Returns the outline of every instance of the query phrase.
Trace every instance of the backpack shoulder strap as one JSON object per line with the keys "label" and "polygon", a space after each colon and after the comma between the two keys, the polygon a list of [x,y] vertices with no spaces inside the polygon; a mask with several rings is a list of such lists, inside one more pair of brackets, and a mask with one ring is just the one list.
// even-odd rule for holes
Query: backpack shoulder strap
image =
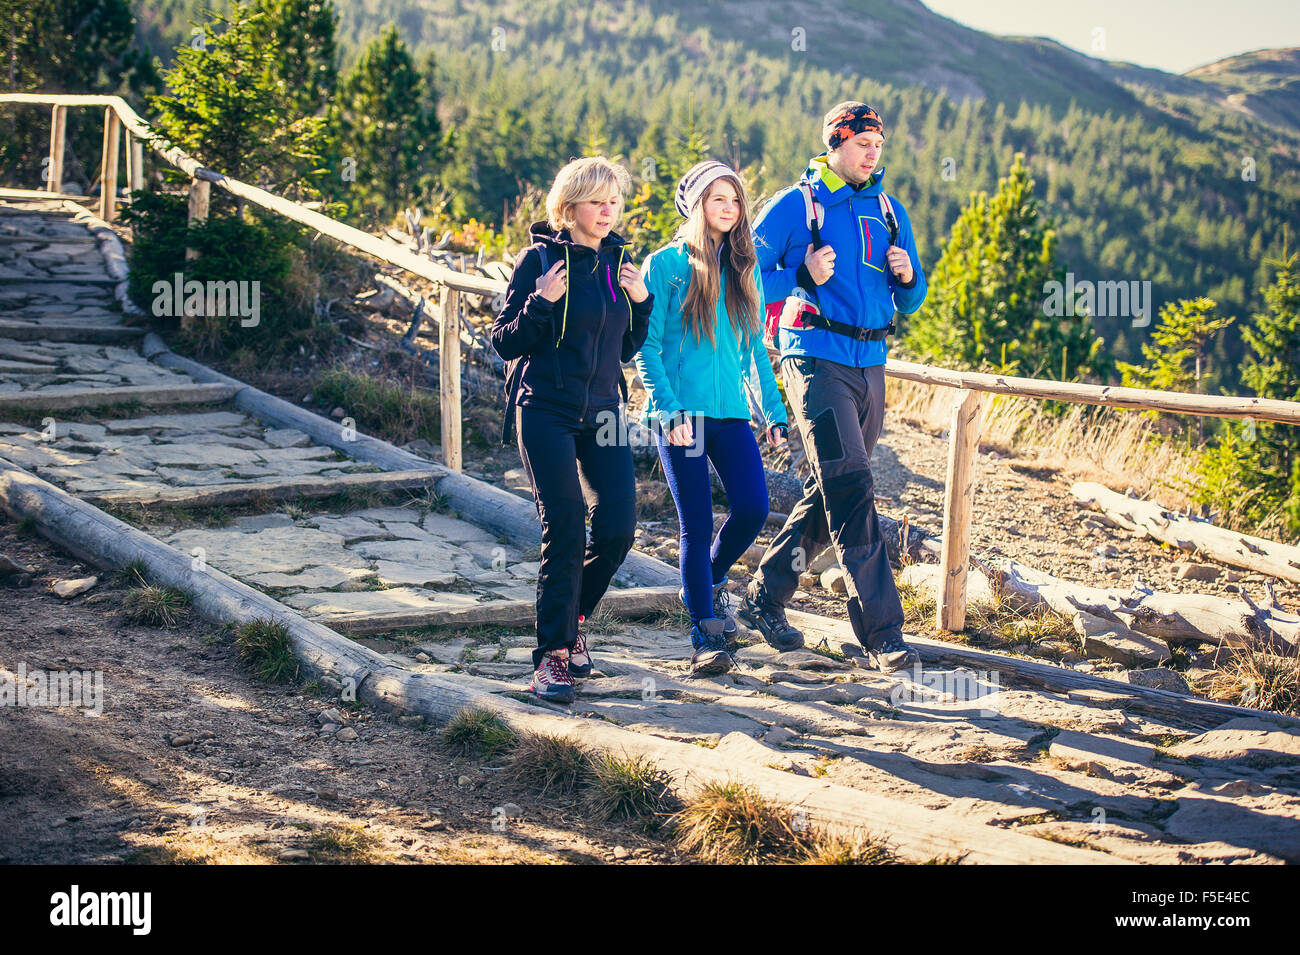
{"label": "backpack shoulder strap", "polygon": [[899,228],[893,209],[892,203],[887,195],[883,191],[878,194],[879,204],[883,219],[889,231],[890,245],[896,245],[898,240]]}
{"label": "backpack shoulder strap", "polygon": [[799,187],[803,198],[805,210],[805,217],[812,237],[814,250],[823,246],[820,235],[820,228],[816,208],[816,203],[813,193],[812,184],[806,180],[800,180]]}

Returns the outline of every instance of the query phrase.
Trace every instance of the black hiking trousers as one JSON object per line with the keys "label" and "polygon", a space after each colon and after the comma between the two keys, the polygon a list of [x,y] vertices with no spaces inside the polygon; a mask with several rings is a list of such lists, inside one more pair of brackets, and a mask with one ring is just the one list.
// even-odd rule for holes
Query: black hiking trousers
{"label": "black hiking trousers", "polygon": [[788,355],[781,363],[783,378],[811,468],[802,496],[764,556],[754,577],[769,599],[784,607],[797,589],[800,574],[828,543],[832,544],[845,574],[848,594],[847,609],[855,636],[864,647],[891,634],[901,637],[904,617],[875,503],[870,457],[882,430],[884,411],[884,365],[858,368],[819,358]]}
{"label": "black hiking trousers", "polygon": [[[574,647],[580,615],[589,618],[633,544],[635,533],[635,481],[631,450],[626,440],[609,440],[608,434],[626,435],[626,428],[621,420],[617,428],[601,427],[605,415],[624,415],[621,408],[595,415],[591,421],[579,421],[574,413],[559,413],[537,405],[523,405],[516,407],[516,428],[522,461],[531,483],[542,528],[540,566],[537,578],[537,648],[532,655],[535,669],[547,651]],[[590,541],[585,525],[591,521]]]}

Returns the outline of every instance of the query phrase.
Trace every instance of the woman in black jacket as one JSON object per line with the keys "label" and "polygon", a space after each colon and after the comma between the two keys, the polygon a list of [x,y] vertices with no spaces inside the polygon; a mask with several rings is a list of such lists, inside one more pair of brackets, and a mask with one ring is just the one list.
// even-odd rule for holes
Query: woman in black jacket
{"label": "woman in black jacket", "polygon": [[[628,259],[625,240],[611,230],[620,217],[630,180],[625,171],[602,156],[572,160],[559,173],[547,198],[548,221],[531,224],[533,243],[518,256],[504,305],[492,328],[493,347],[510,365],[511,402],[507,405],[506,439],[514,423],[522,460],[531,482],[542,528],[532,692],[544,699],[571,703],[575,694],[574,679],[591,673],[590,652],[579,624],[591,614],[632,545],[635,531],[635,480],[620,399],[624,386],[621,362],[630,361],[645,341],[653,300],[638,270]],[[587,544],[586,517],[591,516],[591,540]]]}

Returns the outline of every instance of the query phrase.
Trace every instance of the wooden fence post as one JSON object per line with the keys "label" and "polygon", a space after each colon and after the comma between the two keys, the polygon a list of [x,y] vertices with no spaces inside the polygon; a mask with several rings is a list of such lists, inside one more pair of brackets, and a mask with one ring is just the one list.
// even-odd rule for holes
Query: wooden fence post
{"label": "wooden fence post", "polygon": [[439,357],[441,396],[440,411],[442,443],[445,466],[457,472],[462,470],[461,440],[462,436],[461,415],[460,301],[460,292],[443,286],[440,298]]}
{"label": "wooden fence post", "polygon": [[116,214],[116,198],[121,122],[114,108],[110,106],[105,108],[105,117],[101,169],[100,218],[108,222],[114,221]]}
{"label": "wooden fence post", "polygon": [[126,135],[126,173],[128,193],[139,191],[143,188],[143,145],[140,140],[128,131]]}
{"label": "wooden fence post", "polygon": [[66,132],[67,106],[55,105],[52,109],[52,119],[49,160],[46,172],[47,176],[46,189],[52,193],[61,193],[62,189]]}
{"label": "wooden fence post", "polygon": [[[210,201],[211,183],[207,180],[197,178],[192,178],[188,199],[188,212],[187,225],[193,226],[206,221],[208,217]],[[185,257],[187,261],[197,258],[199,254],[198,250],[192,247],[187,247]]]}
{"label": "wooden fence post", "polygon": [[937,626],[941,631],[959,632],[965,629],[967,580],[974,481],[974,468],[981,425],[982,392],[962,390],[953,409],[945,490],[941,560],[942,573],[937,606]]}

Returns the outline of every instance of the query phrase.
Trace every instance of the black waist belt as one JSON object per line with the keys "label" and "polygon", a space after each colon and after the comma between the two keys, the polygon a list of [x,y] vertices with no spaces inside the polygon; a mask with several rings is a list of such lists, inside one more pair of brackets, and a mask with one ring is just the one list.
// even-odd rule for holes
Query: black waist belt
{"label": "black waist belt", "polygon": [[799,317],[803,325],[828,331],[848,337],[858,341],[877,341],[884,340],[888,334],[894,334],[895,326],[892,320],[886,328],[874,329],[868,329],[833,320],[812,312],[805,312]]}

